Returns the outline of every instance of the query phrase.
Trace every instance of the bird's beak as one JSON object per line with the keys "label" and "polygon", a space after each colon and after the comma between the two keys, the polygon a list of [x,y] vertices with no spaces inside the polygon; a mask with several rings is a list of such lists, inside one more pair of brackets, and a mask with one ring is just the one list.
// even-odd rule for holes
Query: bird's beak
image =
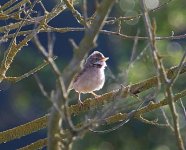
{"label": "bird's beak", "polygon": [[107,61],[109,58],[110,57],[105,57],[103,58],[99,61],[103,62]]}

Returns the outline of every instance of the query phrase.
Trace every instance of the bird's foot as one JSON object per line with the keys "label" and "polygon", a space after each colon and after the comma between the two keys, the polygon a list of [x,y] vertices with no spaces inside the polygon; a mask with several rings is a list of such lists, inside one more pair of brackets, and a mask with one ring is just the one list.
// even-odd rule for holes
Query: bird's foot
{"label": "bird's foot", "polygon": [[95,94],[97,93],[91,92],[92,95],[96,98],[100,97],[100,95]]}
{"label": "bird's foot", "polygon": [[80,100],[78,100],[78,103],[81,108],[84,106],[83,102]]}

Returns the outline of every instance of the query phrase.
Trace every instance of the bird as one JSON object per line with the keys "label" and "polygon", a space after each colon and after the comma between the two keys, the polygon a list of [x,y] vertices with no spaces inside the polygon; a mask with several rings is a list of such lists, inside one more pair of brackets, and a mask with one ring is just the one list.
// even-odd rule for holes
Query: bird
{"label": "bird", "polygon": [[98,51],[94,51],[91,55],[89,55],[85,62],[83,66],[83,68],[76,76],[72,84],[72,89],[74,89],[78,94],[78,101],[80,104],[84,104],[83,103],[81,100],[81,93],[89,93],[93,94],[95,98],[100,96],[93,92],[96,91],[100,90],[104,86],[105,80],[105,76],[104,69],[105,69],[107,65],[106,62],[109,58],[110,57],[105,57],[102,53]]}

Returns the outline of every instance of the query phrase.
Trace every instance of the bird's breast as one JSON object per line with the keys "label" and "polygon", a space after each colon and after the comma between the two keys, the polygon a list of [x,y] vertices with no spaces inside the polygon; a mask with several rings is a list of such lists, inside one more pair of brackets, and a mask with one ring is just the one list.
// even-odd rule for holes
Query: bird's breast
{"label": "bird's breast", "polygon": [[99,90],[103,87],[105,80],[104,69],[100,68],[102,69],[94,68],[96,69],[92,68],[88,68],[88,70],[85,70],[84,73],[83,73],[79,76],[77,80],[74,84],[74,89],[79,92],[84,93],[88,93],[94,91]]}

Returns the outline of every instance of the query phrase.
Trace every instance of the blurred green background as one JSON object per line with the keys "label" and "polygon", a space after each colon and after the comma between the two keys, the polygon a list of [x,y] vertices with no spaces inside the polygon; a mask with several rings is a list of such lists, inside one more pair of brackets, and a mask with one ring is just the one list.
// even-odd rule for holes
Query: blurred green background
{"label": "blurred green background", "polygon": [[[97,50],[101,51],[104,55],[110,57],[108,64],[108,68],[105,70],[106,74],[106,82],[104,88],[98,92],[100,94],[120,87],[120,84],[126,85],[138,82],[158,74],[153,64],[152,56],[146,40],[139,40],[134,48],[134,40],[128,39],[123,39],[118,36],[100,34],[97,41]],[[170,129],[148,125],[137,120],[133,119],[128,123],[116,131],[106,134],[100,134],[90,133],[75,142],[72,150],[177,150],[175,137]],[[44,97],[41,93],[34,78],[30,77],[15,84],[7,83],[2,83],[0,86],[1,89],[0,96],[1,103],[0,108],[0,131],[2,131],[25,123],[50,112],[51,102]],[[186,30],[186,1],[182,0],[172,0],[167,4],[154,12],[150,12],[150,17],[155,18],[157,27],[157,36],[167,36],[185,34]],[[8,73],[11,76],[18,76],[28,71],[42,62],[42,56],[38,51],[31,41],[28,46],[23,48],[17,56]],[[74,39],[76,43],[80,42],[83,36],[83,32],[71,32],[63,34],[59,33],[54,33],[55,38],[54,53],[58,58],[56,61],[61,71],[67,65],[72,57],[72,47],[69,41],[70,38]],[[178,65],[185,51],[186,43],[185,39],[177,40],[161,40],[156,42],[159,53],[162,55],[164,64],[167,69],[173,66]],[[109,17],[134,16],[140,13],[140,6],[138,0],[119,0],[114,6]],[[138,32],[140,37],[146,35],[142,17],[132,20],[122,21],[121,26],[121,33],[135,36]],[[46,136],[46,130],[44,130],[11,142],[0,145],[0,149],[4,149],[13,150],[31,143],[38,139]],[[73,17],[70,11],[66,10],[49,23],[52,27],[81,27]],[[48,92],[55,88],[55,77],[48,65],[37,74],[41,80],[45,88]],[[130,106],[135,100],[131,98],[127,98],[126,100],[118,99],[114,102],[117,109],[112,112],[125,112],[136,108],[137,105]],[[186,145],[186,138],[185,134],[186,124],[179,101],[176,105],[179,113],[181,132]],[[181,75],[176,82],[173,88],[174,94],[186,88],[186,75]],[[160,123],[165,123],[160,110],[155,111],[145,115],[149,120],[158,119]],[[149,9],[154,9],[169,1],[164,0],[146,0],[146,4]],[[100,116],[108,109],[112,109],[111,105],[104,108],[94,111],[81,118],[82,120],[91,116]],[[49,12],[59,1],[48,0],[50,1],[42,0]],[[91,16],[95,9],[95,1],[87,1],[88,15]],[[39,37],[42,43],[47,47],[47,33],[40,33]],[[117,31],[117,24],[104,26],[104,30],[108,30]],[[151,89],[139,95],[143,98],[154,93],[156,89]],[[70,97],[72,103],[77,103],[77,94],[72,90]],[[2,58],[4,51],[8,45],[7,43],[1,43],[0,57]],[[82,0],[76,4],[76,8],[81,11],[82,9]],[[161,90],[157,95],[156,99],[161,100],[164,96]],[[168,117],[171,118],[169,108],[165,107],[165,111]],[[11,23],[1,21],[1,25]],[[132,59],[132,49],[136,49]],[[7,0],[2,0],[0,4],[4,4]],[[185,97],[183,101],[186,107]],[[83,97],[88,97],[91,95],[86,95]],[[37,8],[39,12],[41,8]]]}

